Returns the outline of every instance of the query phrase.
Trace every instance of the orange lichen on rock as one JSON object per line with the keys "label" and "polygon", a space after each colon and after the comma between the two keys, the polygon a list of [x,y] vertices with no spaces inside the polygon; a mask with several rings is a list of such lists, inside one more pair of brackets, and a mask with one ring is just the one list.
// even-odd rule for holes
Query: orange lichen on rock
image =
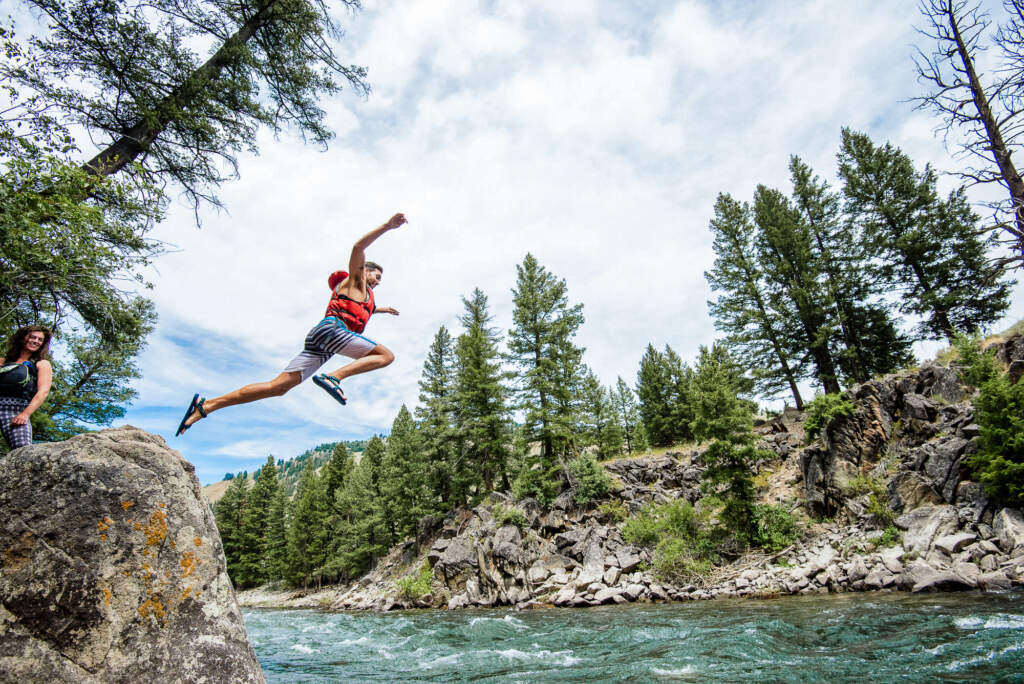
{"label": "orange lichen on rock", "polygon": [[147,547],[156,546],[163,542],[167,535],[167,522],[166,513],[159,509],[152,514],[149,521],[144,530]]}
{"label": "orange lichen on rock", "polygon": [[102,542],[105,542],[107,539],[107,535],[105,534],[101,534],[100,538]]}
{"label": "orange lichen on rock", "polygon": [[109,516],[104,518],[96,524],[99,530],[99,531],[103,532],[109,529],[109,528],[114,522]]}
{"label": "orange lichen on rock", "polygon": [[191,593],[194,587],[190,586],[187,586],[182,592],[180,596],[180,601],[184,601]]}
{"label": "orange lichen on rock", "polygon": [[112,594],[111,590],[108,588],[104,588],[104,603],[109,607]]}
{"label": "orange lichen on rock", "polygon": [[195,546],[199,547],[202,546],[202,538],[198,536],[194,538],[194,542]]}
{"label": "orange lichen on rock", "polygon": [[186,552],[182,557],[180,563],[183,570],[182,577],[191,576],[198,562],[193,552]]}
{"label": "orange lichen on rock", "polygon": [[166,614],[165,608],[159,599],[155,597],[152,597],[142,602],[138,608],[138,613],[144,618],[152,617],[157,618],[164,618]]}
{"label": "orange lichen on rock", "polygon": [[135,504],[134,503],[133,501],[123,501],[122,500],[121,505],[124,511],[126,511]]}

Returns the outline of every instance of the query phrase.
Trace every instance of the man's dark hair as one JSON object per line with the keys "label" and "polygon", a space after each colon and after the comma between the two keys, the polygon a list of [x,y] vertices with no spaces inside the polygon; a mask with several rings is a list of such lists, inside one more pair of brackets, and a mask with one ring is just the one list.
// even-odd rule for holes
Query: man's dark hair
{"label": "man's dark hair", "polygon": [[369,261],[365,261],[365,268],[369,270],[376,270],[382,273],[383,271],[381,266],[375,262]]}

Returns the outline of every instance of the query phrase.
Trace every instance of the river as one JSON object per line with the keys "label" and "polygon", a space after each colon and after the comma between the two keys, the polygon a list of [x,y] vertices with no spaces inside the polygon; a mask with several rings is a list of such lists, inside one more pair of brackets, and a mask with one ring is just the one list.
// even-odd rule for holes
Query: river
{"label": "river", "polygon": [[247,631],[269,682],[452,681],[553,682],[757,681],[790,682],[991,681],[1024,682],[1024,592],[1000,594],[937,594],[918,596],[901,593],[850,594],[758,600],[729,600],[666,604],[636,604],[585,609],[422,611],[390,613],[329,613],[295,610],[245,609]]}

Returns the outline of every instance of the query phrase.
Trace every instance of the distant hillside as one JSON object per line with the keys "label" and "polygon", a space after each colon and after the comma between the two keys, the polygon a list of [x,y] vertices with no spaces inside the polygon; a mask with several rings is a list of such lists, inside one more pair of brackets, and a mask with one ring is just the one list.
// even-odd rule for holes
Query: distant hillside
{"label": "distant hillside", "polygon": [[[318,445],[295,457],[288,459],[278,459],[276,463],[278,470],[278,477],[288,498],[293,495],[302,472],[309,462],[318,470],[327,462],[339,442],[333,442]],[[242,471],[235,473],[221,481],[203,487],[203,492],[210,503],[215,504],[223,495],[234,478],[245,476],[252,482],[258,469],[251,471]],[[342,442],[358,462],[366,445],[369,440],[351,440]]]}

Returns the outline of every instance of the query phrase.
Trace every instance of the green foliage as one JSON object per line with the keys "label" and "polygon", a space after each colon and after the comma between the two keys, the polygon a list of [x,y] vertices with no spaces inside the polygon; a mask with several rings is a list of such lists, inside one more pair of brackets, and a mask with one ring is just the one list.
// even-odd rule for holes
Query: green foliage
{"label": "green foliage", "polygon": [[995,348],[990,348],[981,352],[980,345],[981,340],[980,335],[972,335],[956,334],[952,344],[957,356],[957,362],[962,380],[973,387],[980,387],[986,382],[1000,376],[1000,371],[995,356]]}
{"label": "green foliage", "polygon": [[613,522],[617,523],[625,521],[628,517],[628,513],[621,499],[611,499],[601,503],[598,507],[599,512],[608,518]]}
{"label": "green foliage", "polygon": [[442,512],[467,502],[469,485],[473,478],[467,467],[469,462],[459,459],[460,442],[456,416],[456,385],[455,344],[447,328],[440,326],[427,353],[419,383],[419,405],[415,410],[425,462],[427,487],[433,498],[432,509]]}
{"label": "green foliage", "polygon": [[702,580],[709,574],[713,566],[713,561],[711,557],[705,557],[699,549],[695,549],[692,540],[673,537],[662,540],[657,546],[654,555],[654,570],[658,577],[664,580],[684,582]]}
{"label": "green foliage", "polygon": [[804,422],[804,427],[806,438],[809,442],[826,430],[838,419],[842,417],[853,417],[855,413],[854,404],[842,394],[826,394],[816,396],[814,400],[806,404],[806,418]]}
{"label": "green foliage", "polygon": [[[258,471],[253,487],[248,492],[246,508],[242,519],[241,538],[242,551],[232,578],[238,588],[244,588],[261,584],[280,577],[280,568],[271,568],[271,528],[277,533],[281,532],[280,526],[273,520],[273,516],[284,512],[280,510],[280,502],[275,506],[279,485],[273,457],[268,457],[267,463]],[[281,539],[273,539],[279,544]]]}
{"label": "green foliage", "polygon": [[826,393],[839,392],[839,372],[835,348],[829,344],[830,304],[822,294],[820,283],[824,278],[825,265],[817,253],[811,226],[798,209],[781,191],[759,185],[754,194],[753,213],[757,232],[755,248],[773,308],[791,311],[799,325],[794,325],[795,338],[788,343],[790,347],[805,352],[813,365],[813,377],[822,384]]}
{"label": "green foliage", "polygon": [[887,497],[882,493],[873,491],[869,496],[867,512],[877,518],[881,524],[887,527],[893,524],[896,518],[896,513],[887,505]]}
{"label": "green foliage", "polygon": [[578,444],[577,438],[580,391],[585,374],[582,362],[583,349],[575,344],[574,339],[584,320],[581,304],[570,304],[567,283],[543,267],[532,254],[526,254],[521,265],[517,265],[517,277],[513,295],[513,324],[508,336],[506,360],[513,370],[515,409],[521,411],[527,441],[540,443],[540,453],[527,455],[526,468],[540,467],[542,472],[549,473],[559,460],[567,458]]}
{"label": "green foliage", "polygon": [[614,389],[610,391],[611,404],[618,422],[622,439],[624,440],[627,453],[645,450],[646,443],[640,444],[637,440],[637,431],[640,426],[640,415],[636,395],[623,379],[619,375]]}
{"label": "green foliage", "polygon": [[862,495],[868,493],[872,493],[877,495],[881,495],[885,493],[885,487],[882,481],[867,474],[860,473],[848,482],[844,492],[848,498]]}
{"label": "green foliage", "polygon": [[754,545],[762,548],[771,553],[780,551],[799,540],[801,536],[801,530],[797,517],[782,506],[756,505],[754,514],[756,530],[752,541]]}
{"label": "green foliage", "polygon": [[[329,2],[300,2],[243,6],[211,0],[121,0],[98,5],[88,0],[29,0],[46,29],[22,61],[8,63],[0,75],[27,98],[29,112],[55,112],[64,122],[84,127],[89,139],[108,147],[91,164],[99,175],[126,174],[132,182],[173,179],[193,201],[216,201],[211,189],[237,172],[237,152],[256,152],[257,131],[264,125],[275,132],[289,126],[305,138],[323,146],[332,136],[319,103],[339,91],[344,80],[357,92],[367,93],[364,68],[341,64],[332,48],[342,32]],[[346,6],[359,6],[354,0],[342,0]]]}
{"label": "green foliage", "polygon": [[877,542],[878,546],[883,547],[887,547],[901,545],[903,536],[901,531],[893,525],[889,525],[885,529],[883,533],[879,538]]}
{"label": "green foliage", "polygon": [[295,586],[308,586],[315,581],[315,571],[323,565],[327,559],[329,531],[327,526],[329,510],[323,479],[316,474],[311,463],[307,463],[296,490],[291,522],[288,528],[287,549],[287,579]]}
{"label": "green foliage", "polygon": [[690,581],[706,575],[717,559],[716,546],[704,517],[687,502],[677,500],[668,503],[647,505],[636,515],[627,519],[622,528],[623,539],[628,543],[654,549],[654,569],[660,578],[671,581]]}
{"label": "green foliage", "polygon": [[721,520],[726,529],[742,544],[749,543],[755,536],[754,490],[752,472],[755,463],[769,455],[755,447],[756,436],[753,430],[752,405],[739,399],[736,394],[735,385],[730,379],[733,372],[726,356],[702,345],[693,383],[694,408],[693,433],[699,440],[712,440],[702,456],[706,465],[702,483],[705,491],[720,496],[724,503]]}
{"label": "green foliage", "polygon": [[956,189],[944,198],[938,194],[936,172],[929,165],[919,172],[904,152],[890,144],[877,146],[864,134],[844,128],[838,160],[849,219],[863,227],[864,241],[871,256],[871,276],[901,296],[900,311],[923,318],[918,330],[919,339],[952,339],[956,330],[976,331],[997,321],[1009,305],[1010,285],[1005,277],[994,272],[988,254],[996,245],[994,234],[980,229],[980,219],[971,208],[963,188]]}
{"label": "green foliage", "polygon": [[655,446],[665,446],[694,440],[690,424],[693,417],[691,389],[693,371],[682,362],[678,354],[667,345],[663,354],[649,344],[641,360],[638,372],[636,390],[639,400],[640,420],[649,443]]}
{"label": "green foliage", "polygon": [[221,539],[226,561],[228,574],[233,578],[237,576],[245,549],[243,534],[243,526],[248,499],[249,483],[247,477],[235,477],[213,509],[215,519]]}
{"label": "green foliage", "polygon": [[462,298],[466,310],[460,318],[464,331],[456,340],[455,417],[458,434],[458,459],[453,471],[453,500],[457,505],[468,499],[473,491],[479,495],[494,488],[497,483],[508,487],[507,461],[509,456],[509,426],[506,390],[502,385],[498,346],[501,334],[489,324],[493,318],[489,312],[487,296],[477,287],[469,298]]}
{"label": "green foliage", "polygon": [[432,569],[428,564],[424,563],[415,573],[401,578],[395,582],[399,597],[408,600],[415,600],[423,596],[431,593]]}
{"label": "green foliage", "polygon": [[1024,380],[1012,385],[1005,375],[999,375],[983,383],[974,401],[975,421],[979,426],[978,450],[968,458],[968,464],[982,483],[989,497],[1000,504],[1019,508],[1024,507]]}
{"label": "green foliage", "polygon": [[716,328],[726,333],[725,345],[755,370],[753,379],[755,388],[762,396],[775,397],[784,392],[791,392],[798,406],[803,405],[797,383],[806,373],[796,340],[799,336],[798,319],[789,302],[783,298],[770,296],[764,272],[755,249],[757,239],[751,207],[745,203],[741,204],[726,194],[719,194],[710,225],[716,258],[713,268],[704,274],[718,298],[707,303]]}
{"label": "green foliage", "polygon": [[536,499],[541,507],[547,507],[561,492],[565,485],[565,479],[560,465],[555,464],[545,469],[539,462],[531,465],[528,461],[522,468],[512,484],[512,490],[516,497],[520,499],[530,497]]}
{"label": "green foliage", "polygon": [[527,524],[527,520],[525,514],[519,509],[512,507],[508,507],[497,504],[492,507],[492,514],[498,526],[512,525],[522,530],[526,528]]}
{"label": "green foliage", "polygon": [[426,477],[426,464],[414,421],[408,409],[403,405],[393,423],[385,454],[380,466],[379,487],[382,497],[380,503],[385,522],[391,529],[393,538],[398,541],[415,535],[418,522],[428,511],[431,495]]}
{"label": "green foliage", "polygon": [[323,566],[323,576],[343,580],[357,577],[371,568],[376,559],[384,555],[395,541],[384,510],[382,492],[380,488],[381,464],[386,454],[386,448],[380,437],[374,437],[367,444],[361,460],[336,495],[332,507],[330,530],[329,552]]}
{"label": "green foliage", "polygon": [[573,500],[579,504],[586,504],[596,500],[606,498],[611,489],[612,485],[611,479],[605,470],[591,454],[584,454],[569,462],[568,469],[574,479]]}
{"label": "green foliage", "polygon": [[602,385],[594,373],[589,369],[585,369],[583,382],[580,391],[578,424],[576,432],[578,437],[578,446],[584,449],[590,447],[595,448],[598,460],[606,460],[622,454],[624,442],[623,431],[613,403],[612,391]]}

